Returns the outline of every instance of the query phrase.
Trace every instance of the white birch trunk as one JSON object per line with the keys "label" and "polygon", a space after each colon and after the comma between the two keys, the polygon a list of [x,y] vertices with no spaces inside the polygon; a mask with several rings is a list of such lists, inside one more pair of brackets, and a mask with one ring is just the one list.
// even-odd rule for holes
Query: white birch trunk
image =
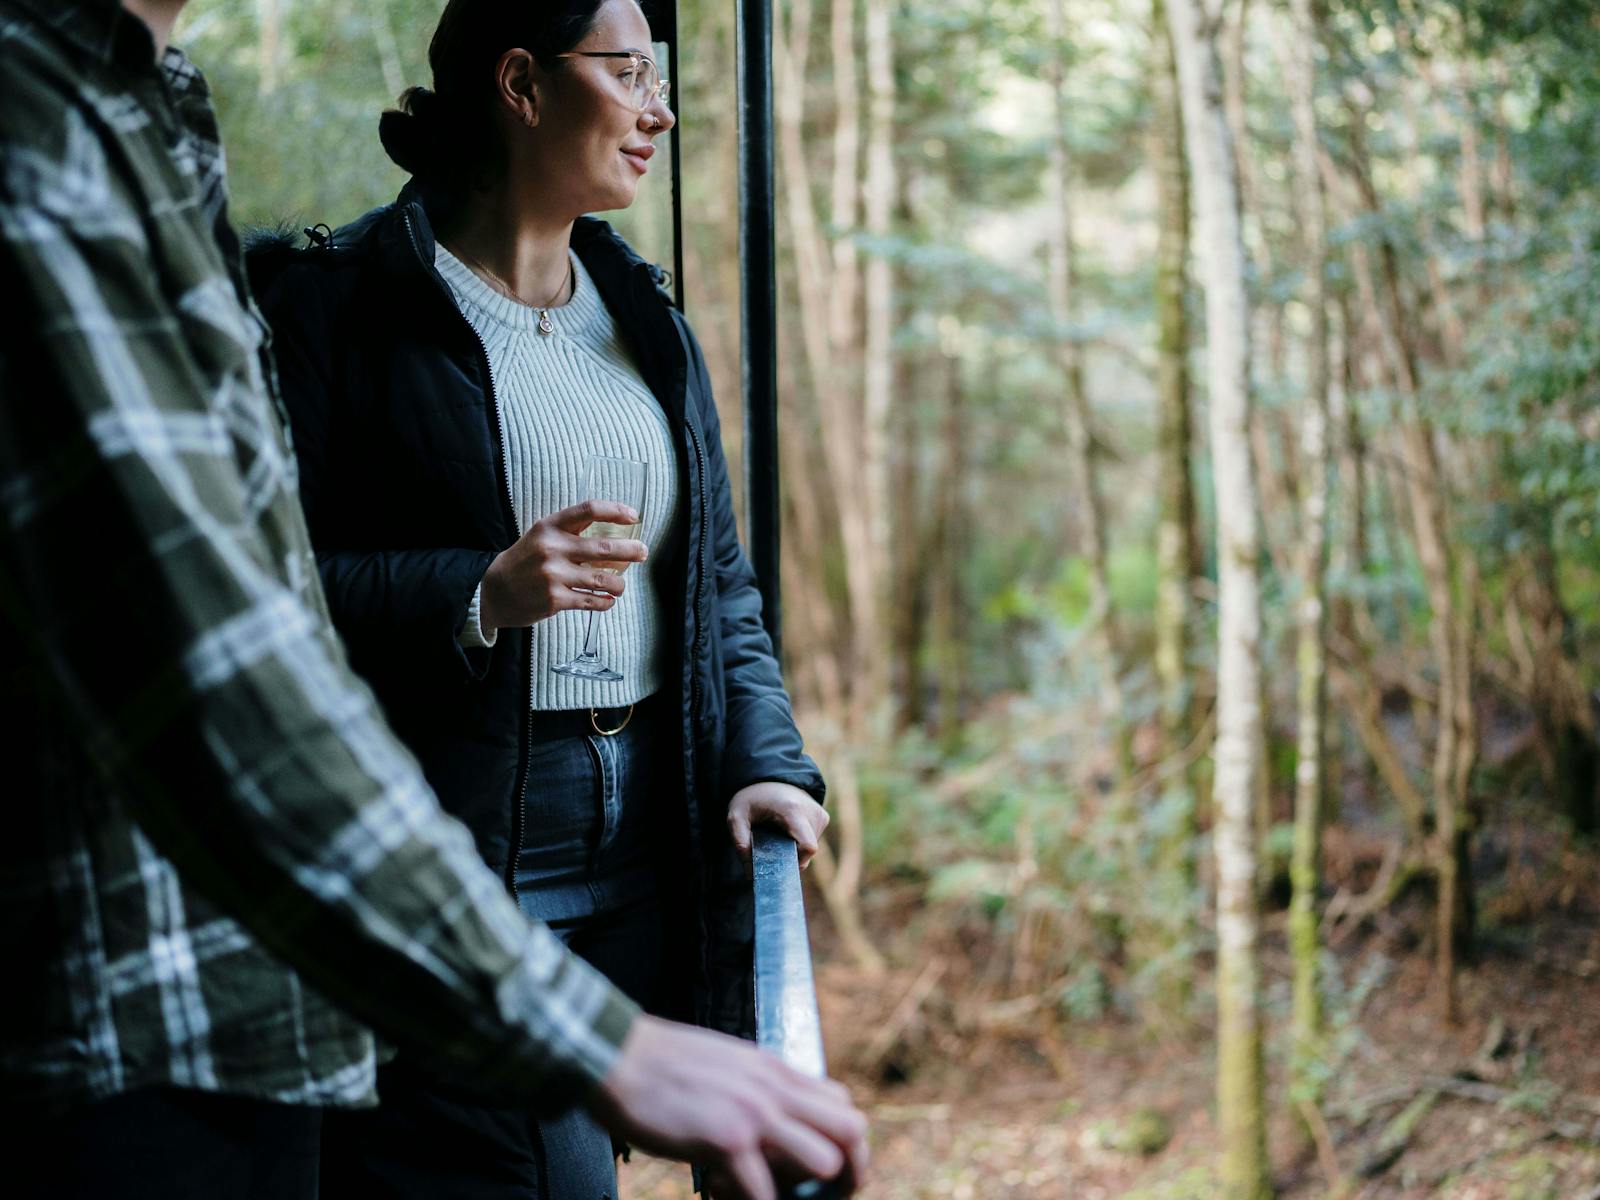
{"label": "white birch trunk", "polygon": [[1294,843],[1290,869],[1292,890],[1288,932],[1294,963],[1293,1022],[1293,1069],[1306,1102],[1316,1103],[1315,1060],[1320,1048],[1322,1012],[1318,965],[1320,950],[1316,904],[1320,875],[1322,813],[1325,784],[1326,649],[1325,576],[1329,482],[1328,421],[1330,379],[1327,287],[1327,212],[1320,174],[1315,110],[1317,33],[1310,0],[1290,0],[1291,32],[1285,44],[1284,65],[1295,131],[1294,181],[1306,276],[1305,301],[1311,315],[1311,329],[1306,351],[1307,393],[1303,405],[1301,431],[1301,540],[1298,570],[1301,588],[1297,625],[1297,748]]}
{"label": "white birch trunk", "polygon": [[1207,320],[1207,370],[1216,503],[1219,568],[1217,722],[1213,805],[1217,887],[1218,1092],[1224,1190],[1231,1200],[1259,1200],[1272,1194],[1265,1145],[1257,951],[1256,841],[1252,812],[1262,754],[1258,495],[1250,451],[1249,320],[1236,162],[1222,98],[1216,43],[1217,20],[1195,0],[1167,0],[1194,191]]}

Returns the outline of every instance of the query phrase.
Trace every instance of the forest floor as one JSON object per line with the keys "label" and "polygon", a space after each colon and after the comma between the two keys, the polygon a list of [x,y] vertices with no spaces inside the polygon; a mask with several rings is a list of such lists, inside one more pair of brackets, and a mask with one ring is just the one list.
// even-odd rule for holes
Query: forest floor
{"label": "forest floor", "polygon": [[[1480,925],[1478,957],[1460,976],[1460,1021],[1450,1027],[1441,1018],[1428,938],[1431,905],[1420,892],[1375,918],[1336,948],[1331,1071],[1318,1147],[1303,1140],[1282,1086],[1290,969],[1279,914],[1266,922],[1264,987],[1268,1018],[1269,1140],[1281,1198],[1340,1196],[1348,1200],[1600,1200],[1600,849],[1576,845],[1550,822],[1527,814],[1481,834],[1476,855]],[[873,1121],[874,1168],[862,1200],[991,1200],[1229,1200],[1212,1181],[1215,1145],[1213,1047],[1203,1025],[1156,1030],[1128,1021],[1059,1020],[1029,999],[965,1002],[966,980],[983,974],[982,950],[914,932],[923,926],[889,894],[867,905],[869,927],[894,966],[875,976],[843,961],[820,902],[811,904],[820,1001],[832,1071],[851,1086]],[[640,1158],[623,1170],[627,1200],[679,1200],[690,1195],[684,1168]],[[1382,846],[1330,829],[1330,865],[1343,860],[1356,888],[1369,880]]]}

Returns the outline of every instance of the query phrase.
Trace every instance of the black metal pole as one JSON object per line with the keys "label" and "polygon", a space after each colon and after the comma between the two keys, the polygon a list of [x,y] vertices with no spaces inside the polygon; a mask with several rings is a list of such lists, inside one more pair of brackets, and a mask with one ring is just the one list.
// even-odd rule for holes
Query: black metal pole
{"label": "black metal pole", "polygon": [[776,651],[781,656],[780,528],[776,358],[776,299],[771,0],[736,0],[742,352],[746,531],[749,553],[763,601],[763,619]]}
{"label": "black metal pole", "polygon": [[[670,137],[670,149],[673,256],[673,290],[676,303],[680,311],[685,311],[684,247],[682,222],[681,183],[681,126],[675,126]],[[675,81],[679,78],[679,43],[678,0],[667,0],[664,7],[669,17],[671,35],[668,39],[668,78]],[[675,105],[682,95],[680,91],[673,99]]]}
{"label": "black metal pole", "polygon": [[[781,662],[779,454],[777,399],[776,282],[771,0],[736,0],[742,350],[746,538],[763,603],[763,622]],[[783,832],[764,827],[754,831],[752,860],[755,913],[755,999],[758,1042],[797,1069],[820,1078],[826,1071],[796,847]],[[840,1185],[814,1180],[782,1188],[782,1200],[838,1200]]]}
{"label": "black metal pole", "polygon": [[652,39],[667,46],[666,62],[663,66],[666,77],[675,85],[670,105],[680,121],[668,138],[670,169],[671,228],[673,247],[672,287],[675,302],[681,311],[685,306],[681,187],[681,115],[677,106],[684,94],[679,76],[679,0],[642,0],[642,8],[651,28]]}

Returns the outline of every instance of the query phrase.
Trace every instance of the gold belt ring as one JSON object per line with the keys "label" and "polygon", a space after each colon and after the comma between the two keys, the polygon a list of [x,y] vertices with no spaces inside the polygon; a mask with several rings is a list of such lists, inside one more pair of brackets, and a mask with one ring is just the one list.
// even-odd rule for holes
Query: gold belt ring
{"label": "gold belt ring", "polygon": [[601,728],[598,721],[598,714],[600,710],[592,707],[589,711],[591,726],[598,735],[606,737],[613,736],[623,731],[631,721],[634,711],[634,705],[630,703],[627,707],[627,712],[620,724],[613,728],[607,729]]}

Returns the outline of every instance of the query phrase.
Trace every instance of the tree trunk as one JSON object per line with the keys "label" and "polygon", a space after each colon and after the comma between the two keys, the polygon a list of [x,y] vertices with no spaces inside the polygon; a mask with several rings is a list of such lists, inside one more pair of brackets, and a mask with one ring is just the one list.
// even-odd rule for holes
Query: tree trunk
{"label": "tree trunk", "polygon": [[1206,300],[1210,423],[1216,496],[1219,578],[1217,716],[1213,829],[1217,874],[1218,1092],[1224,1191],[1235,1200],[1261,1200],[1273,1194],[1266,1152],[1257,946],[1259,920],[1256,881],[1257,845],[1253,814],[1263,751],[1261,700],[1258,499],[1250,452],[1249,323],[1236,162],[1222,102],[1215,25],[1198,0],[1168,0],[1167,10],[1179,72],[1183,118],[1194,185]]}
{"label": "tree trunk", "polygon": [[829,214],[835,233],[833,248],[833,302],[826,327],[836,354],[848,356],[847,365],[858,352],[857,298],[859,287],[858,259],[855,239],[860,210],[860,90],[857,77],[856,20],[858,0],[832,0],[830,15],[830,41],[834,111],[833,155]]}
{"label": "tree trunk", "polygon": [[[1070,456],[1069,465],[1081,541],[1088,568],[1089,596],[1088,629],[1103,726],[1115,742],[1120,767],[1125,775],[1131,768],[1107,566],[1104,506],[1100,495],[1081,347],[1073,336],[1058,331],[1058,360],[1062,374],[1064,421]],[[1052,316],[1059,329],[1071,324],[1075,313],[1075,270],[1072,222],[1071,162],[1063,64],[1065,23],[1064,0],[1046,0],[1047,76],[1052,88],[1054,121],[1049,148],[1047,190],[1050,206],[1048,241],[1048,292]]]}
{"label": "tree trunk", "polygon": [[1317,1105],[1322,1016],[1317,900],[1320,878],[1321,843],[1326,767],[1325,573],[1329,484],[1328,421],[1330,379],[1327,286],[1327,216],[1318,163],[1315,48],[1317,40],[1310,0],[1291,0],[1292,33],[1287,40],[1285,82],[1290,91],[1295,134],[1294,184],[1303,242],[1306,283],[1304,298],[1312,321],[1306,352],[1307,392],[1302,410],[1300,484],[1299,606],[1297,616],[1297,756],[1289,940],[1294,962],[1293,1019],[1293,1067],[1296,1087],[1306,1104]]}
{"label": "tree trunk", "polygon": [[[879,660],[887,658],[872,620],[873,582],[887,567],[872,558],[861,507],[848,501],[861,493],[864,472],[859,411],[850,402],[852,392],[827,335],[837,299],[826,243],[814,204],[804,136],[804,70],[810,35],[810,5],[802,4],[791,9],[789,26],[775,28],[776,112],[779,154],[798,289],[802,346],[817,407],[817,435],[827,470],[821,477],[791,473],[788,491],[810,569],[788,572],[791,591],[803,586],[808,594],[798,608],[808,615],[814,636],[807,653],[816,657],[808,672],[815,690],[818,753],[829,773],[835,817],[832,836],[839,846],[837,856],[826,843],[816,857],[818,883],[848,952],[865,968],[876,971],[883,964],[860,919],[858,893],[863,861],[863,819],[855,753],[843,731],[859,729],[851,714],[857,702],[863,642],[875,647]],[[845,567],[849,603],[846,621],[836,622],[824,587],[828,516],[834,516]],[[786,420],[786,439],[798,437],[792,414]]]}
{"label": "tree trunk", "polygon": [[966,498],[970,433],[968,427],[959,356],[940,352],[947,385],[941,436],[943,454],[932,542],[935,548],[929,559],[929,573],[934,582],[930,616],[930,639],[937,665],[938,705],[935,725],[943,744],[954,749],[962,727],[966,658],[961,649],[965,641],[966,600],[961,567],[967,558]]}
{"label": "tree trunk", "polygon": [[284,0],[257,0],[259,77],[259,93],[264,96],[274,92],[278,84],[281,61],[281,10]]}
{"label": "tree trunk", "polygon": [[388,0],[369,0],[374,37],[386,91],[391,100],[395,100],[406,87],[406,79]]}
{"label": "tree trunk", "polygon": [[1578,834],[1600,833],[1600,815],[1596,802],[1596,768],[1600,753],[1595,744],[1596,715],[1574,655],[1577,634],[1561,595],[1547,521],[1529,537],[1534,546],[1523,554],[1512,597],[1525,626],[1526,658],[1524,689],[1534,718],[1535,746],[1544,782],[1570,817]]}
{"label": "tree trunk", "polygon": [[[1444,1017],[1453,1022],[1457,1017],[1456,951],[1472,942],[1471,881],[1463,873],[1470,861],[1471,820],[1467,808],[1471,770],[1476,760],[1478,736],[1473,696],[1474,610],[1475,580],[1471,579],[1471,561],[1458,580],[1434,429],[1421,396],[1417,321],[1404,300],[1398,251],[1388,239],[1379,246],[1377,286],[1363,255],[1351,255],[1359,284],[1366,292],[1376,292],[1380,312],[1376,323],[1395,390],[1406,398],[1408,409],[1399,432],[1400,460],[1416,549],[1429,606],[1429,639],[1439,677],[1432,767],[1433,837],[1431,855],[1439,886],[1436,970]],[[1353,177],[1366,212],[1376,216],[1382,211],[1362,134],[1365,111],[1353,103],[1349,125]]]}
{"label": "tree trunk", "polygon": [[869,560],[870,619],[863,627],[855,664],[859,679],[856,730],[879,716],[887,698],[888,648],[885,644],[890,566],[890,463],[889,440],[895,372],[893,341],[895,313],[893,287],[894,267],[886,248],[895,208],[894,119],[895,87],[890,0],[866,0],[865,29],[868,92],[867,173],[864,201],[865,229],[880,247],[867,258],[864,283],[865,320],[862,436],[857,450],[862,459],[864,488],[858,500],[864,511]]}
{"label": "tree trunk", "polygon": [[[1158,683],[1163,759],[1170,761],[1185,751],[1194,733],[1190,648],[1193,583],[1198,570],[1191,460],[1192,428],[1188,358],[1189,334],[1186,304],[1189,230],[1189,186],[1184,156],[1175,64],[1163,0],[1153,0],[1150,159],[1157,186],[1158,230],[1155,297],[1158,327],[1157,390],[1158,423],[1157,446],[1160,499],[1157,533],[1157,605],[1155,621],[1155,667]],[[1161,800],[1182,812],[1162,853],[1167,867],[1178,881],[1182,903],[1173,906],[1173,917],[1164,933],[1164,950],[1191,938],[1195,911],[1197,815],[1197,773],[1191,768],[1173,775]],[[1188,970],[1172,971],[1173,985],[1165,999],[1176,1012],[1186,1007],[1191,989]]]}
{"label": "tree trunk", "polygon": [[[924,474],[922,439],[917,410],[910,402],[895,405],[892,456],[893,494],[896,499],[891,554],[892,569],[890,592],[895,601],[889,608],[893,651],[890,690],[894,732],[897,736],[925,722],[927,714],[923,648],[927,642],[930,591],[929,554],[935,536],[926,517],[930,505],[919,482]],[[926,395],[932,374],[928,357],[907,355],[900,364],[900,393],[908,398]],[[934,489],[944,481],[933,479]]]}

